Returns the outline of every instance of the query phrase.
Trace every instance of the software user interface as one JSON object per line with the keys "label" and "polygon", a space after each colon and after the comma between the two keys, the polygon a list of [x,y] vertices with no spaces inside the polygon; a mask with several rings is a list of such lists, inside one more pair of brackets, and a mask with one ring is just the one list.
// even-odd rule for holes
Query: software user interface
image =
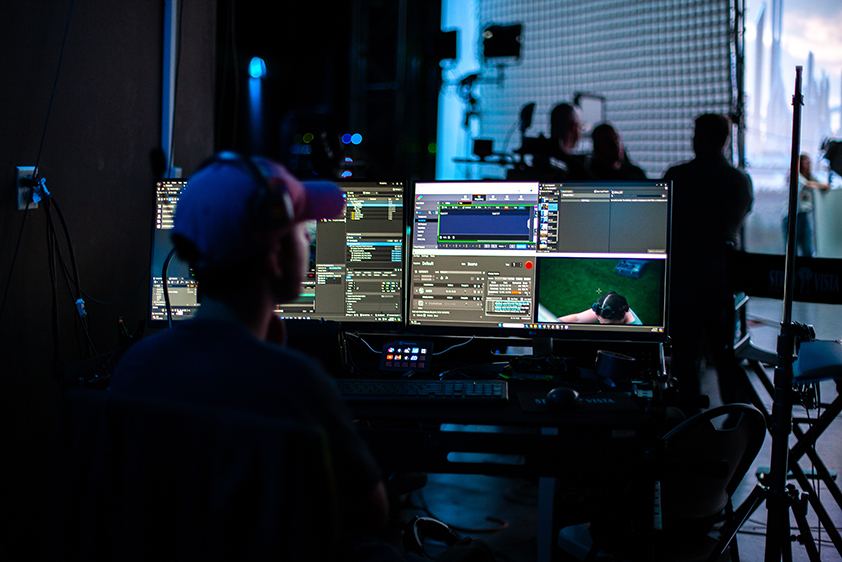
{"label": "software user interface", "polygon": [[[463,327],[544,330],[600,330],[663,334],[665,327],[669,225],[669,185],[663,182],[603,183],[580,184],[497,181],[454,182],[417,182],[413,204],[413,244],[411,257],[408,320],[409,326]],[[580,313],[594,310],[609,291],[622,296],[631,313],[616,315],[610,320]],[[607,301],[616,307],[616,299]]]}
{"label": "software user interface", "polygon": [[[151,260],[151,297],[150,320],[167,320],[167,313],[162,272],[165,261],[173,248],[170,237],[176,207],[182,191],[188,180],[180,179],[168,179],[156,182],[156,203]],[[198,308],[198,286],[187,263],[174,256],[168,265],[167,278],[167,291],[170,301],[173,318],[177,320],[192,316]]]}
{"label": "software user interface", "polygon": [[406,238],[405,234],[404,207],[405,184],[400,181],[372,181],[368,182],[337,182],[345,194],[346,210],[342,217],[332,220],[323,220],[309,224],[311,242],[309,268],[298,301],[277,306],[276,312],[284,319],[318,319],[347,322],[403,322],[404,306],[404,267]]}

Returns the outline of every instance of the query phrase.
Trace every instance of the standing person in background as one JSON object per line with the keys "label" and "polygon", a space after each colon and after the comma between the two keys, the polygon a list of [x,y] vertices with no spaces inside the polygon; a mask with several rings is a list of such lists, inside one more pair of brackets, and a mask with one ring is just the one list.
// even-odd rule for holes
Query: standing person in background
{"label": "standing person in background", "polygon": [[722,403],[745,402],[747,396],[744,391],[745,376],[733,353],[733,295],[727,281],[727,259],[729,247],[737,244],[744,219],[752,207],[753,192],[751,179],[746,173],[732,166],[723,153],[730,135],[731,123],[726,116],[714,114],[705,114],[696,118],[693,142],[695,158],[689,162],[672,167],[665,173],[664,180],[672,182],[673,196],[671,267],[670,335],[672,342],[671,374],[677,380],[679,391],[688,395],[700,394],[700,370],[702,360],[707,356],[712,358],[717,371]]}
{"label": "standing person in background", "polygon": [[[829,183],[821,183],[814,178],[811,172],[811,158],[805,154],[801,154],[799,160],[798,191],[797,197],[796,230],[795,241],[796,255],[812,257],[814,253],[813,245],[812,224],[810,217],[814,207],[814,193],[816,189],[823,191],[831,189]],[[787,239],[789,215],[787,210],[782,223],[785,245]]]}

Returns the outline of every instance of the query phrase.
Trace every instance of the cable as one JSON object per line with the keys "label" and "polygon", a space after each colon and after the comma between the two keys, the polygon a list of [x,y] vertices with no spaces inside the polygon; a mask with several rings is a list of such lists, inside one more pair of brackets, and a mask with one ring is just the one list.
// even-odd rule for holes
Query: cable
{"label": "cable", "polygon": [[65,236],[65,240],[67,245],[73,272],[73,282],[76,288],[74,304],[76,309],[77,315],[87,339],[89,348],[88,350],[90,357],[99,355],[94,344],[90,333],[85,305],[82,295],[81,284],[75,250],[65,218],[57,201],[48,192],[45,201],[49,200],[47,205],[48,211],[48,219],[53,235],[60,263],[64,272],[69,291],[73,296],[73,291],[69,286],[70,280],[67,276],[67,269],[61,254],[53,222],[49,211],[55,209],[61,223]]}
{"label": "cable", "polygon": [[[62,213],[56,200],[47,192],[43,200],[47,220],[48,234],[48,243],[52,251],[53,258],[51,262],[54,268],[56,264],[55,260],[56,256],[63,271],[68,292],[73,300],[73,305],[76,311],[76,316],[85,334],[88,348],[88,357],[91,358],[99,355],[92,339],[87,321],[87,315],[84,301],[81,297],[81,290],[77,264],[71,237]],[[64,229],[66,242],[73,270],[73,279],[69,274],[62,254],[52,216],[52,210],[54,206]],[[54,282],[55,298],[57,303],[57,269],[52,269],[51,274],[55,276]],[[75,295],[71,283],[76,286]]]}
{"label": "cable", "polygon": [[[71,3],[66,22],[65,29],[60,49],[59,58],[49,101],[45,122],[32,176],[33,183],[37,177],[40,159],[45,141],[47,131],[52,107],[62,64],[64,51],[69,30],[70,22],[76,0],[71,0]],[[22,223],[9,272],[7,279],[7,283],[3,298],[2,304],[0,304],[0,319],[1,321],[14,269],[31,201],[31,197],[27,202]]]}
{"label": "cable", "polygon": [[[65,219],[57,200],[49,194],[50,205],[54,207],[60,219],[69,251],[73,273],[73,283],[76,289],[75,295],[77,307],[81,301],[83,307],[85,305],[82,296],[87,297],[98,304],[105,305],[117,304],[126,300],[138,290],[146,279],[146,275],[142,278],[140,283],[131,291],[128,297],[112,302],[106,302],[93,298],[82,289],[79,274],[75,250],[69,230]],[[66,265],[63,259],[59,259],[66,276],[69,275]]]}
{"label": "cable", "polygon": [[[45,224],[47,239],[48,267],[51,292],[51,320],[53,340],[53,374],[57,378],[63,366],[60,351],[60,323],[58,314],[57,289],[57,285],[54,249],[52,231],[48,220]],[[45,204],[45,212],[49,215],[48,204]],[[58,381],[63,385],[63,378]]]}
{"label": "cable", "polygon": [[162,270],[162,280],[168,323],[168,327],[172,329],[172,309],[169,295],[168,280],[168,268],[170,263],[176,252],[176,248],[173,248],[165,259]]}
{"label": "cable", "polygon": [[[58,202],[50,195],[49,198],[50,203],[47,207],[55,208],[62,226],[70,255],[71,263],[73,270],[73,277],[77,291],[76,296],[77,300],[81,298],[81,286],[78,269],[77,261],[75,256],[75,252],[69,230]],[[52,221],[50,218],[50,223],[52,226]]]}
{"label": "cable", "polygon": [[377,354],[382,353],[376,350],[357,332],[349,332],[349,334],[354,336],[374,353]]}
{"label": "cable", "polygon": [[467,341],[461,343],[455,344],[441,351],[432,354],[432,355],[437,356],[445,353],[457,347],[463,346],[466,345],[475,339],[475,336],[471,336]]}
{"label": "cable", "polygon": [[[450,528],[460,532],[477,534],[482,533],[495,533],[509,528],[509,523],[504,519],[486,515],[485,520],[493,523],[497,523],[497,526],[485,528],[474,528],[457,526],[449,523],[444,523]],[[434,514],[429,508],[421,490],[416,490],[415,492],[421,504],[421,509],[432,518],[444,522]]]}
{"label": "cable", "polygon": [[148,270],[146,270],[144,274],[140,277],[137,285],[128,292],[126,296],[112,300],[106,300],[98,299],[81,289],[81,294],[89,301],[102,306],[111,306],[124,303],[133,297],[144,285],[148,278]]}
{"label": "cable", "polygon": [[[375,378],[382,377],[382,374],[374,374],[359,367],[357,365],[353,358],[353,355],[350,350],[350,347],[346,346],[345,353],[346,360],[352,371],[360,375],[370,378]],[[346,336],[353,336],[360,342],[367,346],[373,353],[377,354],[381,353],[372,348],[357,332],[346,332]]]}
{"label": "cable", "polygon": [[51,93],[50,100],[48,104],[47,114],[44,127],[42,132],[42,136],[32,176],[33,180],[37,179],[40,159],[45,141],[49,120],[54,99],[63,58],[64,51],[69,30],[70,22],[76,0],[71,0],[71,4],[66,22],[65,30],[60,50],[58,64]]}
{"label": "cable", "polygon": [[[94,297],[81,288],[78,272],[76,265],[75,250],[72,244],[67,227],[60,210],[55,199],[51,201],[56,204],[56,208],[59,213],[65,232],[71,254],[71,258],[74,268],[74,278],[70,279],[70,274],[63,259],[60,262],[65,276],[72,281],[76,290],[77,305],[80,299],[84,303],[83,297],[90,301],[103,306],[110,306],[123,303],[131,298],[144,284],[148,277],[148,270],[146,270],[144,275],[140,279],[137,285],[126,296],[119,299],[108,301],[101,300]],[[72,295],[74,291],[69,289]]]}

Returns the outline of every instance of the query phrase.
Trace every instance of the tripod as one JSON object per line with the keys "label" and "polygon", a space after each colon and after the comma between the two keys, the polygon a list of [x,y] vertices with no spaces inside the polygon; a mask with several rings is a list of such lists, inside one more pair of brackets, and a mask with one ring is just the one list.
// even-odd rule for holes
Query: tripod
{"label": "tripod", "polygon": [[[774,394],[770,427],[772,447],[768,488],[757,489],[752,493],[754,502],[758,502],[765,498],[767,505],[767,523],[765,553],[765,562],[785,561],[790,562],[792,557],[789,513],[793,514],[800,532],[799,540],[804,546],[811,561],[819,561],[819,554],[806,518],[808,500],[806,494],[799,494],[792,485],[787,485],[787,473],[789,466],[789,437],[792,432],[793,388],[793,361],[799,329],[792,321],[792,306],[794,289],[795,237],[800,147],[801,108],[803,101],[801,91],[802,67],[796,66],[795,93],[793,97],[793,120],[791,166],[788,207],[789,211],[786,250],[783,317],[780,334],[777,340],[777,364],[774,374]],[[842,540],[831,521],[828,530],[835,545],[841,553]],[[813,499],[812,503],[821,518],[828,516],[819,503]],[[802,330],[801,338],[805,337]]]}

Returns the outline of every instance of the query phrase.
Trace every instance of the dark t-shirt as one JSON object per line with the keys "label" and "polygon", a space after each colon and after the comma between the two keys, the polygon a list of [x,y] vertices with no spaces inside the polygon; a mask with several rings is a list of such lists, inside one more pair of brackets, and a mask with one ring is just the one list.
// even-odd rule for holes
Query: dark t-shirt
{"label": "dark t-shirt", "polygon": [[665,173],[664,180],[673,181],[673,254],[687,252],[716,253],[729,242],[736,242],[741,225],[752,206],[753,196],[751,180],[747,174],[731,165],[722,154],[701,155],[691,161],[671,168]]}
{"label": "dark t-shirt", "polygon": [[121,359],[113,375],[110,390],[140,395],[243,410],[275,417],[289,418],[319,425],[325,429],[330,442],[333,467],[343,508],[352,510],[357,501],[369,494],[381,477],[379,470],[362,439],[353,428],[349,411],[340,398],[329,376],[314,362],[300,353],[260,341],[243,327],[235,323],[221,320],[193,319],[179,323],[171,329],[142,340],[130,348]]}
{"label": "dark t-shirt", "polygon": [[720,348],[733,338],[733,328],[727,326],[729,308],[733,310],[733,303],[727,282],[727,263],[728,243],[738,242],[738,234],[744,219],[752,207],[753,196],[751,178],[742,171],[732,166],[721,153],[700,154],[692,161],[672,167],[666,173],[663,179],[673,182],[670,307],[670,329],[676,345],[703,337],[716,340],[715,347]]}

